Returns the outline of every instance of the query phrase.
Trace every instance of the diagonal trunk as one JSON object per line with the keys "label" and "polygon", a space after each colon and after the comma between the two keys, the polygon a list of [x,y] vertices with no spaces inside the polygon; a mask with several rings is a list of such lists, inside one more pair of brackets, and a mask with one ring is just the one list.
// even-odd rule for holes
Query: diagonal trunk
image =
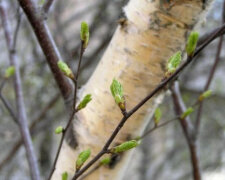
{"label": "diagonal trunk", "polygon": [[[83,110],[78,113],[74,126],[77,143],[76,147],[69,147],[65,142],[61,151],[56,170],[52,179],[60,179],[63,172],[67,171],[72,176],[75,172],[75,161],[78,153],[85,149],[90,148],[92,151],[92,157],[101,149],[118,123],[122,116],[110,93],[109,87],[114,77],[123,83],[128,110],[134,106],[158,85],[163,77],[165,72],[165,64],[169,57],[177,51],[184,49],[186,40],[188,34],[200,19],[205,6],[201,0],[131,0],[124,9],[126,16],[126,20],[122,21],[118,27],[110,44],[93,75],[80,93],[80,98],[88,93],[92,94],[93,98],[92,102]],[[114,145],[135,137],[141,134],[148,123],[154,109],[162,100],[163,92],[143,106],[135,115],[130,118],[115,140],[113,144]],[[132,155],[131,151],[121,155],[120,160],[116,162],[115,166],[112,168],[101,167],[89,176],[84,180],[97,180],[101,179],[108,180],[118,180],[123,178],[125,170]]]}

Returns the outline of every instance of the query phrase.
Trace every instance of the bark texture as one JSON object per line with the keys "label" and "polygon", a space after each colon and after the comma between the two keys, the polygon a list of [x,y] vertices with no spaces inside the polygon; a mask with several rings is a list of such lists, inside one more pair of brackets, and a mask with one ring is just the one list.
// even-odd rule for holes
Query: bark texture
{"label": "bark texture", "polygon": [[[120,24],[117,29],[109,46],[94,73],[88,82],[83,88],[80,93],[80,99],[88,93],[92,94],[93,98],[92,102],[83,110],[78,113],[76,121],[74,123],[75,135],[78,145],[75,149],[64,143],[54,175],[52,179],[61,179],[61,174],[66,171],[72,176],[75,172],[75,161],[78,154],[85,149],[90,148],[92,152],[92,157],[99,152],[120,120],[122,115],[111,94],[109,88],[113,78],[115,78],[121,82],[124,88],[126,101],[128,110],[132,108],[158,85],[164,76],[166,63],[169,57],[179,50],[183,51],[188,34],[200,19],[205,7],[204,2],[200,0],[173,0],[169,1],[165,0],[131,0],[124,9],[126,17]],[[155,109],[162,99],[162,93],[147,103],[133,116],[128,121],[115,140],[113,144],[114,145],[135,137],[141,134],[148,123]],[[132,155],[132,151],[120,155],[119,161],[115,164],[113,168],[103,167],[100,168],[84,179],[86,180],[117,180],[122,179],[127,168]]]}

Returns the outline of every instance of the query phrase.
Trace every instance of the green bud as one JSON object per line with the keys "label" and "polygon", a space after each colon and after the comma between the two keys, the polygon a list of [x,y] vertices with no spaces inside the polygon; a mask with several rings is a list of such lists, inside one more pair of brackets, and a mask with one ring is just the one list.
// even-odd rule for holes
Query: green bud
{"label": "green bud", "polygon": [[167,72],[170,73],[174,73],[179,65],[180,65],[182,57],[181,56],[181,52],[179,51],[172,56],[170,58],[168,61],[167,66]]}
{"label": "green bud", "polygon": [[66,172],[65,171],[62,175],[62,180],[68,180],[68,173]]}
{"label": "green bud", "polygon": [[179,118],[184,119],[191,114],[194,110],[192,107],[189,107],[181,116],[181,117]]}
{"label": "green bud", "polygon": [[14,75],[15,73],[15,67],[14,66],[10,66],[6,69],[5,74],[5,78],[8,78]]}
{"label": "green bud", "polygon": [[208,98],[212,95],[212,91],[210,90],[208,90],[204,92],[199,96],[199,101],[203,101],[204,99]]}
{"label": "green bud", "polygon": [[189,36],[186,46],[186,51],[188,55],[188,56],[192,56],[196,48],[199,37],[199,33],[197,32],[191,32],[191,34]]}
{"label": "green bud", "polygon": [[86,48],[88,44],[89,40],[89,27],[87,23],[86,22],[82,22],[81,24],[80,37],[83,43],[83,47]]}
{"label": "green bud", "polygon": [[111,159],[110,157],[107,157],[105,158],[101,160],[100,159],[100,164],[104,165],[108,165],[110,163]]}
{"label": "green bud", "polygon": [[113,97],[114,97],[115,102],[118,104],[121,110],[125,110],[125,102],[123,92],[123,88],[121,84],[115,79],[113,79],[113,81],[110,87],[111,92]]}
{"label": "green bud", "polygon": [[62,126],[58,126],[55,130],[55,134],[59,134],[63,132],[63,127]]}
{"label": "green bud", "polygon": [[80,110],[86,107],[86,106],[92,99],[91,94],[87,94],[80,103],[77,108],[77,110]]}
{"label": "green bud", "polygon": [[162,114],[161,110],[159,109],[161,108],[157,108],[155,111],[154,116],[154,122],[156,126],[157,126],[161,118]]}
{"label": "green bud", "polygon": [[64,74],[66,76],[74,80],[74,76],[72,71],[65,62],[61,61],[57,61],[59,62],[57,63],[59,68]]}
{"label": "green bud", "polygon": [[139,145],[138,141],[134,140],[130,140],[130,141],[125,142],[119,145],[120,146],[113,147],[110,151],[113,153],[120,153],[131,149],[138,146]]}
{"label": "green bud", "polygon": [[90,156],[91,152],[89,148],[88,150],[85,150],[80,153],[76,161],[76,168],[78,171]]}

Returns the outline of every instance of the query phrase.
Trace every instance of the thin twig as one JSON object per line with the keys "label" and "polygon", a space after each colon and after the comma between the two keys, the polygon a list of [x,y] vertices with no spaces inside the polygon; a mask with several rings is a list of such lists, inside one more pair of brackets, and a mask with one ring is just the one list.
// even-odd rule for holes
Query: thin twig
{"label": "thin twig", "polygon": [[78,83],[77,85],[80,69],[81,63],[85,49],[83,45],[84,45],[82,41],[81,42],[81,46],[79,60],[76,73],[75,75],[74,86],[74,96],[73,101],[72,112],[70,116],[66,126],[62,133],[62,134],[59,146],[58,147],[55,159],[54,160],[53,166],[51,170],[50,174],[48,178],[48,180],[50,180],[55,170],[57,161],[58,161],[59,155],[60,152],[62,147],[65,136],[69,128],[70,126],[71,128],[71,124],[77,111],[76,108],[77,99],[77,95]]}
{"label": "thin twig", "polygon": [[[59,94],[55,95],[50,101],[37,116],[32,122],[29,127],[31,134],[33,138],[35,128],[36,128],[38,124],[45,120],[44,118],[49,110],[50,109],[54,106],[59,99]],[[10,151],[6,157],[0,162],[0,170],[13,158],[19,149],[22,144],[23,144],[23,140],[20,138]],[[43,128],[36,132],[39,133],[41,132],[46,129]]]}
{"label": "thin twig", "polygon": [[13,44],[12,49],[15,50],[16,48],[16,47],[18,36],[19,31],[22,17],[22,13],[20,11],[20,7],[18,4],[17,15],[17,22],[13,37]]}
{"label": "thin twig", "polygon": [[[192,125],[191,121],[188,121],[187,117],[179,120],[180,123],[188,145],[190,153],[192,165],[193,179],[196,180],[201,180],[201,171],[199,165],[199,158],[197,152],[197,148],[196,139],[192,137],[194,132],[190,128]],[[181,95],[178,82],[175,82],[172,88],[171,87],[173,100],[174,104],[174,108],[177,116],[178,115],[181,114],[186,111],[186,107],[184,107],[183,100],[181,96]]]}
{"label": "thin twig", "polygon": [[6,40],[9,56],[10,64],[15,67],[14,83],[14,87],[16,96],[16,100],[17,110],[19,122],[20,131],[23,139],[29,165],[30,169],[31,176],[33,180],[38,180],[40,179],[40,175],[37,162],[37,158],[36,158],[32,143],[32,141],[28,126],[27,119],[26,111],[24,102],[22,88],[21,83],[21,79],[19,70],[19,66],[17,56],[15,51],[12,51],[13,45],[13,39],[8,21],[8,16],[6,12],[6,8],[4,4],[1,2],[0,7],[2,22]]}
{"label": "thin twig", "polygon": [[[214,63],[211,69],[206,83],[204,87],[203,92],[208,90],[211,84],[211,83],[216,71],[216,69],[218,66],[219,60],[220,62],[220,57],[223,44],[223,36],[220,36],[217,48],[217,50],[215,58]],[[198,135],[199,134],[201,121],[201,117],[203,109],[203,101],[201,101],[198,109],[197,112],[195,123],[195,130],[196,132],[195,135],[196,140]],[[225,23],[225,0],[223,4],[222,19],[223,23]]]}
{"label": "thin twig", "polygon": [[123,117],[111,135],[102,149],[94,158],[76,173],[75,174],[72,179],[75,180],[80,176],[90,167],[101,157],[105,154],[108,149],[108,148],[123,126],[129,118],[131,116],[141,107],[150,99],[161,90],[170,82],[174,80],[181,71],[190,64],[201,51],[211,42],[223,31],[225,30],[225,24],[224,24],[217,30],[208,38],[206,40],[196,51],[192,57],[189,56],[185,62],[176,70],[174,74],[173,74],[168,78],[163,81],[148,95],[142,100],[132,109],[127,113],[125,113]]}
{"label": "thin twig", "polygon": [[[42,9],[43,13],[46,14],[48,14],[49,11],[54,1],[55,0],[46,0],[46,1],[43,6]],[[45,16],[46,16],[47,15],[45,15]]]}

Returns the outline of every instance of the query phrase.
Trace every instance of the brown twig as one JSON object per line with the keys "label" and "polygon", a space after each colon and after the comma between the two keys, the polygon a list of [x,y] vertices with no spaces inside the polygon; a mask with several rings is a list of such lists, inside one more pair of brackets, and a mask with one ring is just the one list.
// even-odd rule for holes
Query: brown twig
{"label": "brown twig", "polygon": [[150,99],[161,90],[170,82],[174,80],[181,71],[190,64],[201,51],[221,33],[225,28],[225,24],[222,25],[224,26],[222,26],[217,30],[208,38],[206,40],[196,51],[192,57],[189,56],[185,62],[176,70],[174,74],[173,74],[168,78],[163,81],[148,95],[142,100],[132,109],[128,112],[124,114],[123,118],[122,118],[117,126],[111,135],[102,149],[94,158],[76,173],[75,174],[72,179],[75,180],[80,176],[89,168],[101,157],[106,153],[110,145],[121,129],[129,118],[131,116],[140,108]]}
{"label": "brown twig", "polygon": [[49,11],[54,1],[55,0],[46,0],[46,1],[43,6],[42,9],[45,14],[48,14]]}
{"label": "brown twig", "polygon": [[[217,50],[215,58],[214,63],[211,69],[206,83],[204,87],[203,92],[208,90],[209,88],[216,71],[216,69],[218,66],[219,60],[220,62],[220,58],[223,42],[223,36],[220,36],[217,48]],[[196,132],[195,135],[196,140],[198,135],[199,134],[201,121],[201,117],[203,109],[203,101],[201,101],[198,109],[197,112],[195,123],[195,130]],[[225,23],[225,0],[223,4],[222,18],[222,22]]]}
{"label": "brown twig", "polygon": [[[193,177],[194,180],[201,180],[201,171],[199,165],[199,158],[197,152],[197,147],[196,140],[193,135],[194,135],[193,126],[189,118],[189,121],[187,116],[186,118],[180,119],[180,123],[184,133],[189,149],[191,158]],[[183,105],[183,100],[181,96],[178,82],[175,82],[172,88],[171,87],[173,100],[174,104],[174,108],[177,116],[178,115],[184,113],[186,110],[186,108],[184,104]],[[191,127],[193,128],[190,128]]]}
{"label": "brown twig", "polygon": [[19,127],[23,140],[26,151],[28,161],[30,169],[31,176],[33,180],[38,180],[40,179],[40,175],[37,162],[32,143],[31,135],[30,134],[27,121],[27,117],[25,107],[21,83],[18,60],[15,51],[13,51],[13,38],[12,36],[10,27],[8,23],[8,18],[5,5],[1,2],[0,3],[0,10],[2,21],[4,31],[8,50],[9,52],[9,56],[10,64],[15,67],[14,83],[14,87],[16,96],[17,115],[19,122]]}

